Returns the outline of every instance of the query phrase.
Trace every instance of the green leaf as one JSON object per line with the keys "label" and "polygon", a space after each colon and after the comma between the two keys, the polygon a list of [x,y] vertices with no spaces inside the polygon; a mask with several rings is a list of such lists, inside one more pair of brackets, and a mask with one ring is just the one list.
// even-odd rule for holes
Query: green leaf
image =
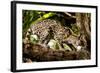
{"label": "green leaf", "polygon": [[69,51],[73,51],[72,50],[67,44],[63,44],[64,49]]}
{"label": "green leaf", "polygon": [[34,44],[38,43],[39,41],[39,37],[38,39],[37,35],[30,35],[30,42]]}

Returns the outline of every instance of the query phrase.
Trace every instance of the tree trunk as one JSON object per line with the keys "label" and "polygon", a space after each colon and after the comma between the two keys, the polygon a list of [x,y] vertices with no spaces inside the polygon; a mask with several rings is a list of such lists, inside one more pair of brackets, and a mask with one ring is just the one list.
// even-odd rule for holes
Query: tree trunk
{"label": "tree trunk", "polygon": [[88,13],[76,13],[76,23],[80,30],[82,34],[84,34],[89,40],[91,36],[90,21],[90,14]]}
{"label": "tree trunk", "polygon": [[[91,28],[90,23],[90,14],[88,13],[76,13],[76,23],[78,27],[79,27],[81,40],[84,41],[85,48],[88,48],[86,47],[90,46],[91,32],[90,26]],[[89,48],[90,50],[90,47]]]}

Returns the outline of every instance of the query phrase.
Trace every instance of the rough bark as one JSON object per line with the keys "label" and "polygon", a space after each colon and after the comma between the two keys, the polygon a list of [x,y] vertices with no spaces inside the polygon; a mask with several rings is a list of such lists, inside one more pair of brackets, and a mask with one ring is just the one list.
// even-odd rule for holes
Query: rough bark
{"label": "rough bark", "polygon": [[90,52],[90,48],[91,36],[91,31],[90,26],[91,28],[90,23],[90,19],[91,15],[88,13],[76,13],[76,23],[80,30],[80,38],[83,42],[85,46],[86,49],[87,47]]}
{"label": "rough bark", "polygon": [[76,23],[80,30],[82,34],[84,34],[89,40],[91,36],[90,23],[90,14],[88,13],[76,13]]}

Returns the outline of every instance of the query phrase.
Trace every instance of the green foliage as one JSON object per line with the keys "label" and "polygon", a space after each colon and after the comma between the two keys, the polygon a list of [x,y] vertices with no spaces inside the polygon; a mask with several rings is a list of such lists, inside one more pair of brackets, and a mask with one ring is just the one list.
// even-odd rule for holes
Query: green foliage
{"label": "green foliage", "polygon": [[64,49],[69,51],[73,51],[72,50],[67,44],[63,44]]}
{"label": "green foliage", "polygon": [[73,36],[79,37],[78,36],[80,35],[80,31],[79,27],[75,24],[71,24],[69,28],[68,26],[68,28]]}
{"label": "green foliage", "polygon": [[48,44],[49,47],[54,50],[59,49],[59,47],[57,43],[58,42],[53,39],[51,39]]}
{"label": "green foliage", "polygon": [[37,35],[30,35],[30,42],[34,44],[35,44],[39,42],[39,39]]}
{"label": "green foliage", "polygon": [[33,24],[37,23],[37,22],[51,17],[55,15],[56,14],[52,12],[48,12],[48,13],[43,11],[39,11],[29,10],[23,10],[22,15],[23,13],[23,30],[24,32],[27,31],[28,28]]}
{"label": "green foliage", "polygon": [[57,40],[51,39],[48,44],[49,47],[54,50],[62,50],[62,48],[60,44]]}
{"label": "green foliage", "polygon": [[39,19],[39,16],[37,12],[38,11],[28,10],[23,10],[23,29],[24,31],[29,28],[29,27],[32,22],[33,21],[35,21],[38,17]]}
{"label": "green foliage", "polygon": [[71,24],[71,29],[72,29],[74,33],[78,35],[79,33],[79,29],[77,25],[75,24]]}

